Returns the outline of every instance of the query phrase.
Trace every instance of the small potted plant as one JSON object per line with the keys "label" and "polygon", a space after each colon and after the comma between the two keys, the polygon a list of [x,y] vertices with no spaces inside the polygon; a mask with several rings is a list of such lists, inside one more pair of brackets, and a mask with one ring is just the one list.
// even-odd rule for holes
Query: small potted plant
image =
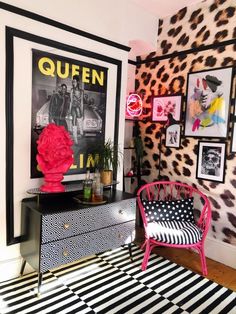
{"label": "small potted plant", "polygon": [[104,142],[104,144],[98,147],[98,151],[99,157],[98,167],[100,168],[101,174],[101,181],[104,185],[108,185],[112,184],[113,178],[113,172],[117,171],[118,168],[120,164],[120,161],[121,153],[117,144],[116,146],[111,140],[112,139],[109,139]]}

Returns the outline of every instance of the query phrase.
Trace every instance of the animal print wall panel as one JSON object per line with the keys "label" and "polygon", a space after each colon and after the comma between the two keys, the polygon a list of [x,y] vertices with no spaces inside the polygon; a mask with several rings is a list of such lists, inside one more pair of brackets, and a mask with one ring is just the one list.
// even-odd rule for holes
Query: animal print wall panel
{"label": "animal print wall panel", "polygon": [[[208,196],[211,202],[213,213],[211,235],[217,239],[231,244],[236,246],[236,199],[235,195],[236,187],[236,155],[229,153],[232,125],[230,124],[227,153],[225,184],[196,179],[196,167],[198,140],[188,137],[182,137],[181,143],[181,147],[177,149],[165,147],[165,128],[163,124],[150,122],[139,122],[140,133],[143,140],[145,150],[143,163],[145,167],[149,169],[149,176],[144,179],[150,182],[158,179],[159,171],[162,178],[170,180],[178,180],[197,187]],[[181,93],[186,97],[187,73],[220,67],[236,66],[236,39],[234,44],[229,45],[215,49],[207,50],[190,54],[185,54],[178,57],[143,63],[137,66],[136,75],[136,90],[144,94],[144,105],[146,108],[146,117],[150,119],[151,113],[151,95],[164,95],[168,94]],[[200,38],[198,34],[199,30],[205,25],[210,35],[204,40],[204,44],[211,44],[215,41],[217,32],[227,29],[227,36],[223,40],[231,39],[236,37],[236,25],[232,25],[236,18],[236,1],[225,1],[210,1],[204,2],[196,8],[188,8],[184,16],[180,19],[180,12],[177,15],[176,25],[181,26],[178,35],[174,36],[169,36],[174,23],[170,23],[171,16],[163,20],[160,36],[160,41],[167,40],[171,43],[168,53],[178,50],[181,51],[195,46],[192,44]],[[198,25],[193,29],[193,22],[190,18],[197,9],[204,14],[204,19],[200,18]],[[191,39],[184,46],[178,43],[179,37],[191,34]],[[141,58],[147,60],[155,55],[160,55],[167,52],[162,49],[156,53]],[[236,83],[234,79],[232,98],[234,96]],[[233,107],[231,107],[231,119],[232,117]],[[159,162],[161,158],[161,163],[159,168]]]}
{"label": "animal print wall panel", "polygon": [[228,40],[236,36],[235,11],[236,9],[235,0],[209,0],[190,7],[186,7],[182,9],[175,14],[159,21],[158,38],[158,51],[160,51],[164,54],[168,54],[177,51],[198,47],[201,45],[211,44],[218,41]]}

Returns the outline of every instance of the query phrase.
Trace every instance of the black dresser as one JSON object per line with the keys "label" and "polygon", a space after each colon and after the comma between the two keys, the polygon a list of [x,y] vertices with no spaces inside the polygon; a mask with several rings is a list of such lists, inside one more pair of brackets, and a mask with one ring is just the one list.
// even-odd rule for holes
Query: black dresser
{"label": "black dresser", "polygon": [[121,246],[125,244],[129,244],[134,240],[135,234],[136,198],[131,194],[116,190],[109,190],[104,192],[107,202],[101,205],[83,205],[79,203],[72,197],[52,197],[39,199],[35,197],[22,200],[22,230],[23,240],[20,246],[20,249],[23,260],[21,271],[22,276],[26,262],[30,264],[38,273],[38,293],[40,293],[40,288],[42,280],[42,274],[48,270],[77,260],[82,257],[98,253]]}

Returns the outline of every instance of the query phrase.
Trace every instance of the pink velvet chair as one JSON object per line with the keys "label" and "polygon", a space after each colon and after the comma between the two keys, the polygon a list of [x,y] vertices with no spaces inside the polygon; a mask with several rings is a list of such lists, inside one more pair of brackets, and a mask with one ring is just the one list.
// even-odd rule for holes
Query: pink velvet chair
{"label": "pink velvet chair", "polygon": [[195,188],[185,184],[175,182],[163,181],[159,181],[143,185],[137,192],[137,200],[143,222],[145,233],[145,241],[142,246],[145,250],[142,266],[142,270],[146,269],[151,251],[156,246],[164,246],[178,248],[192,248],[197,250],[200,256],[203,275],[207,275],[207,271],[206,260],[204,252],[204,243],[211,221],[211,207],[208,198],[201,192]]}

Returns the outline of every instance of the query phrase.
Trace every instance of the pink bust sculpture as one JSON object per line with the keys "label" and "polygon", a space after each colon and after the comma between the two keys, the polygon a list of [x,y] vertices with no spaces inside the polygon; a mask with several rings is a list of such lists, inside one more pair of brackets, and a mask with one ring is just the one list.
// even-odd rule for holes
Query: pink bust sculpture
{"label": "pink bust sculpture", "polygon": [[44,175],[44,184],[40,188],[41,191],[48,192],[65,192],[65,187],[61,183],[63,178],[63,174],[67,172],[73,162],[73,151],[71,148],[73,142],[70,137],[69,133],[65,130],[64,126],[58,126],[54,123],[50,123],[43,130],[39,137],[37,143],[37,147],[38,153],[36,157],[39,166]]}

